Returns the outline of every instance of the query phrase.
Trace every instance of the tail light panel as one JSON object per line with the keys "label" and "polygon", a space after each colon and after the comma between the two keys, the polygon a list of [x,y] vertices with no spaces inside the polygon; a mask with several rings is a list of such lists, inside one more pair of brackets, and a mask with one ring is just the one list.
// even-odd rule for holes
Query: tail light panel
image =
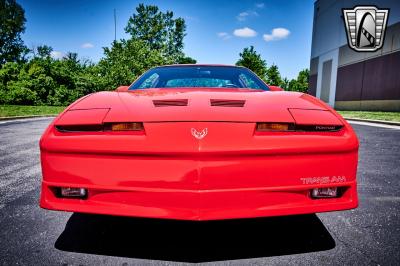
{"label": "tail light panel", "polygon": [[257,123],[256,130],[258,132],[271,132],[276,131],[283,132],[287,131],[306,132],[334,132],[339,131],[343,128],[343,124],[331,111],[327,110],[321,110],[299,109],[289,109],[289,111],[292,116],[294,120],[294,123],[267,122],[261,122]]}
{"label": "tail light panel", "polygon": [[144,132],[144,127],[142,122],[118,122],[114,123],[107,123],[95,125],[56,125],[55,127],[58,131],[63,132]]}
{"label": "tail light panel", "polygon": [[263,122],[259,122],[256,126],[256,131],[259,132],[335,132],[340,130],[344,127],[341,125],[298,125],[291,123],[277,123]]}

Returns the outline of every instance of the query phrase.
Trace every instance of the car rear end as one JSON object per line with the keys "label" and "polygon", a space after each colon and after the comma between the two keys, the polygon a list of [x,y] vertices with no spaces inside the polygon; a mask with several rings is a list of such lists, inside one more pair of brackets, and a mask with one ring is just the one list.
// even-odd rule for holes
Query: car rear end
{"label": "car rear end", "polygon": [[68,211],[130,216],[192,220],[209,220],[299,214],[351,209],[358,206],[356,183],[358,141],[351,127],[336,113],[327,106],[310,96],[283,92],[242,92],[178,91],[169,91],[166,95],[156,90],[151,92],[123,93],[112,92],[96,94],[73,105],[50,125],[41,140],[41,153],[43,176],[41,203],[42,208]]}

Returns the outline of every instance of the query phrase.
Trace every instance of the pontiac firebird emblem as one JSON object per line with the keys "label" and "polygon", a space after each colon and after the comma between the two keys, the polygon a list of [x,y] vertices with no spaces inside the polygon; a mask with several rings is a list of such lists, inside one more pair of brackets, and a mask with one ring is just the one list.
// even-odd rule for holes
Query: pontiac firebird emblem
{"label": "pontiac firebird emblem", "polygon": [[199,139],[199,140],[204,138],[207,134],[208,133],[208,129],[206,128],[205,128],[200,132],[193,128],[191,128],[191,132],[193,136],[197,139]]}
{"label": "pontiac firebird emblem", "polygon": [[369,51],[371,52],[380,49],[383,45],[384,38],[389,9],[378,9],[374,6],[358,6],[353,9],[343,9],[343,13],[348,40],[348,45],[353,49],[360,52]]}

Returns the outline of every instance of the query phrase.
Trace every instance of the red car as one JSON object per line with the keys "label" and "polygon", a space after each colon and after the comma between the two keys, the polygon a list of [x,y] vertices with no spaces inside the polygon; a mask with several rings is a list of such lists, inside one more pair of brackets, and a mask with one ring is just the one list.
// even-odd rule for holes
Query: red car
{"label": "red car", "polygon": [[356,208],[358,204],[356,185],[356,176],[358,156],[358,140],[353,130],[346,121],[325,103],[307,94],[281,91],[276,88],[272,89],[252,72],[244,67],[205,65],[173,65],[153,68],[142,75],[132,85],[119,88],[115,91],[93,93],[74,102],[51,123],[41,138],[40,144],[43,179],[40,206],[47,209],[113,215],[191,220],[207,220],[303,214]]}

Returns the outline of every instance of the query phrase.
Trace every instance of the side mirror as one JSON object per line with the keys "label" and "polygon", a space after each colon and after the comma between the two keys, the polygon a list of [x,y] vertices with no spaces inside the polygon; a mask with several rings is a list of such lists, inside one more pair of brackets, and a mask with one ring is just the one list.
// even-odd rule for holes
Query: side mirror
{"label": "side mirror", "polygon": [[124,92],[128,91],[129,87],[130,86],[120,86],[115,90],[118,92]]}
{"label": "side mirror", "polygon": [[284,89],[278,86],[268,85],[268,86],[270,89],[270,91],[284,91]]}

